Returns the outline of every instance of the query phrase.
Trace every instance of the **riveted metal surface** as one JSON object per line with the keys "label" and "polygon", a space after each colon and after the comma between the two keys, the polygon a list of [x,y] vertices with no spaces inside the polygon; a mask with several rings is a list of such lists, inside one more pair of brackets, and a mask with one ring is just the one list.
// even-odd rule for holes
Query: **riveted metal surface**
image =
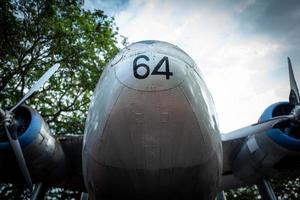
{"label": "riveted metal surface", "polygon": [[[185,53],[175,46],[167,43],[154,41],[143,41],[129,46],[122,50],[108,65],[97,86],[90,108],[86,124],[83,154],[83,172],[86,186],[90,194],[91,199],[128,197],[134,199],[148,199],[171,198],[184,199],[189,198],[214,199],[220,180],[222,168],[222,147],[212,99],[193,60]],[[146,70],[149,66],[149,74],[144,71],[136,71],[136,75],[133,68],[138,65],[144,66],[142,70]],[[152,74],[158,64],[162,73]],[[169,70],[172,74],[167,75],[167,59],[169,63]]]}
{"label": "riveted metal surface", "polygon": [[[113,70],[108,66],[103,73],[97,85],[90,105],[89,112],[87,118],[85,127],[85,131],[83,145],[84,148],[90,148],[92,143],[95,141],[100,141],[106,121],[113,108],[115,103],[117,100],[121,90],[123,89],[123,85],[116,79]],[[87,142],[90,145],[86,145]]]}
{"label": "riveted metal surface", "polygon": [[206,161],[209,157],[210,152],[205,152],[211,145],[210,137],[205,135],[205,132],[199,132],[200,128],[196,118],[186,98],[182,93],[181,89],[177,88],[166,91],[154,92],[145,92],[124,88],[121,93],[106,123],[103,135],[101,139],[101,145],[94,141],[91,154],[98,162],[109,166],[134,169],[155,169],[177,167],[184,167],[198,165]]}
{"label": "riveted metal surface", "polygon": [[[222,154],[223,156],[221,145],[221,139],[218,126],[217,117],[213,100],[211,95],[205,83],[197,71],[189,70],[186,76],[186,81],[179,86],[185,95],[187,99],[190,104],[199,124],[199,132],[202,132],[203,137],[207,137],[210,139],[204,138],[207,142],[208,149],[212,152],[213,151],[219,155],[219,160],[222,164]],[[203,133],[208,133],[204,135]]]}

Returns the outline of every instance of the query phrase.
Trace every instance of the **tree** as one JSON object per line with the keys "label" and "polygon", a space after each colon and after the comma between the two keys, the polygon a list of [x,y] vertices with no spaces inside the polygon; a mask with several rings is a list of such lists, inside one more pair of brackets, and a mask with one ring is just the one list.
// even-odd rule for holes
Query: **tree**
{"label": "tree", "polygon": [[81,7],[80,1],[46,0],[20,0],[12,2],[6,0],[1,2],[0,9],[0,96],[0,105],[3,109],[8,106],[13,106],[24,94],[37,79],[49,68],[57,62],[61,65],[60,69],[43,88],[41,92],[37,93],[28,103],[39,111],[49,124],[54,134],[82,134],[84,129],[85,118],[92,93],[97,82],[105,65],[118,51],[116,44],[117,29],[114,23],[113,19],[108,18],[101,10],[89,11],[84,11]]}
{"label": "tree", "polygon": [[[271,179],[271,183],[276,196],[279,199],[286,199],[295,200],[299,199],[300,191],[300,182],[299,178],[293,179],[295,178],[287,178],[285,179]],[[249,187],[234,189],[226,191],[226,198],[229,200],[233,199],[237,200],[241,199],[242,200],[248,200],[261,199],[261,197],[258,190],[256,186],[251,186],[253,187]]]}
{"label": "tree", "polygon": [[[1,0],[0,5],[0,107],[6,109],[16,104],[38,78],[49,68],[57,62],[61,65],[60,69],[44,86],[40,92],[36,94],[26,103],[38,110],[50,126],[52,133],[57,135],[70,134],[83,134],[85,121],[91,96],[105,65],[119,50],[116,45],[117,28],[113,19],[106,16],[101,10],[89,11],[82,10],[82,1],[78,0]],[[13,185],[1,185],[0,190],[1,194],[0,198],[25,198],[29,195],[23,189]],[[79,192],[64,192],[77,197]],[[54,193],[61,194],[61,190],[52,190]]]}

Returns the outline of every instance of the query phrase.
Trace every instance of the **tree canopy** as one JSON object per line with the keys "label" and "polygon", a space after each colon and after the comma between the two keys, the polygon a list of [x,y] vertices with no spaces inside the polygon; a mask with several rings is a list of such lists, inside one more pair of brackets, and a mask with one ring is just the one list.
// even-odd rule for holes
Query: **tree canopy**
{"label": "tree canopy", "polygon": [[[276,179],[271,179],[271,183],[275,194],[278,199],[285,199],[296,200],[300,198],[299,193],[300,195],[300,185],[299,178],[294,179],[290,178],[287,178],[282,180]],[[249,200],[262,199],[262,198],[256,186],[251,186],[253,187],[248,187],[229,190],[225,192],[226,194],[226,198],[229,200],[233,199],[236,200]]]}
{"label": "tree canopy", "polygon": [[49,124],[54,134],[83,134],[85,119],[92,93],[97,82],[105,65],[118,51],[116,44],[117,28],[113,19],[105,15],[102,10],[89,11],[83,10],[81,1],[47,0],[21,0],[13,1],[3,0],[0,5],[0,107],[6,108],[15,104],[38,78],[49,68],[57,62],[61,65],[60,69],[41,90],[26,103],[38,110]]}

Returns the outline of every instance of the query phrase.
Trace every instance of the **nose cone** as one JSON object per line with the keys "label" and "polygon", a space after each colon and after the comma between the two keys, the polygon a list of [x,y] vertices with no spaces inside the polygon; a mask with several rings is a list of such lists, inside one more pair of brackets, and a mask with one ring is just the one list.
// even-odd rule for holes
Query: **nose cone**
{"label": "nose cone", "polygon": [[211,116],[209,111],[208,100],[204,83],[194,68],[196,66],[190,57],[176,46],[164,42],[152,41],[143,41],[129,46],[122,50],[109,64],[103,74],[95,91],[88,115],[85,132],[85,140],[83,144],[83,171],[86,185],[90,194],[95,194],[94,199],[106,198],[111,196],[117,199],[123,198],[138,199],[213,199],[215,191],[218,186],[221,169],[220,139],[210,121]]}
{"label": "nose cone", "polygon": [[115,69],[116,76],[120,82],[129,88],[142,91],[157,91],[166,90],[174,88],[184,81],[187,69],[193,67],[194,63],[184,52],[175,46],[164,42],[152,41],[142,41],[144,42],[135,43],[124,49],[118,56],[112,64]]}

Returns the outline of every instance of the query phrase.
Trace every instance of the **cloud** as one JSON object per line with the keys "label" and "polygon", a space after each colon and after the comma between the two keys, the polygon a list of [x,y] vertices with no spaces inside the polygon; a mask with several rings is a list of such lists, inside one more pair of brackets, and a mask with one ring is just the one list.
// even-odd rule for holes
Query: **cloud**
{"label": "cloud", "polygon": [[[241,30],[245,34],[260,34],[277,40],[284,44],[287,48],[285,53],[292,56],[298,62],[300,62],[299,54],[294,52],[299,52],[300,48],[300,39],[299,35],[300,31],[299,21],[300,17],[300,1],[294,0],[288,0],[284,1],[276,0],[269,0],[265,1],[258,1],[247,6],[242,12],[238,13],[238,22]],[[232,7],[232,2],[227,2],[225,7],[229,8]]]}
{"label": "cloud", "polygon": [[[297,48],[289,40],[288,36],[282,37],[286,32],[280,29],[289,29],[288,34],[297,41],[298,28],[293,28],[292,24],[297,22],[297,9],[289,5],[280,10],[278,1],[257,1],[253,0],[241,1],[221,1],[215,0],[203,2],[189,0],[185,1],[157,0],[146,1],[130,0],[125,8],[116,12],[116,23],[119,28],[119,33],[128,37],[130,42],[153,39],[166,41],[178,46],[188,53],[196,62],[203,73],[208,86],[211,90],[219,116],[220,128],[223,133],[256,122],[263,110],[269,105],[277,101],[286,100],[289,89],[286,66],[286,55]],[[281,19],[281,23],[292,23],[286,26],[276,22],[271,23],[272,19]],[[294,53],[292,57],[298,57],[298,53]],[[281,13],[282,17],[276,16],[276,13]],[[300,63],[297,58],[294,63]]]}
{"label": "cloud", "polygon": [[102,0],[86,0],[88,1],[84,1],[84,9],[90,10],[99,9],[104,10],[107,15],[112,16],[116,14],[122,10],[125,9],[128,3],[128,0],[116,0],[112,1]]}

